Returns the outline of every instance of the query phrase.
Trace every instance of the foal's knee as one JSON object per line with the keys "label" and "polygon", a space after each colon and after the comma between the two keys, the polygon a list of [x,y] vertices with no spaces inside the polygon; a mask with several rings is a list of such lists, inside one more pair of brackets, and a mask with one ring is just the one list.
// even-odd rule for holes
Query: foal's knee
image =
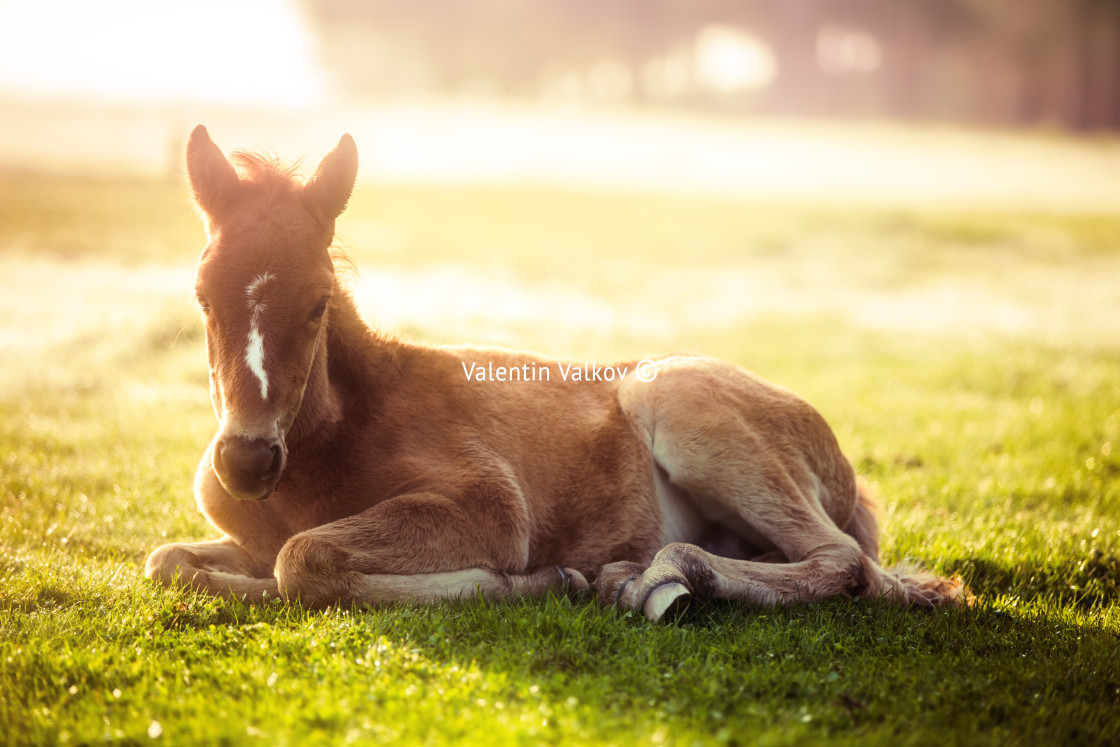
{"label": "foal's knee", "polygon": [[714,589],[715,579],[708,557],[708,553],[694,544],[675,542],[664,546],[655,556],[650,570],[660,577],[655,579],[655,583],[663,583],[671,581],[679,581],[685,584],[691,592],[700,596],[709,596]]}
{"label": "foal's knee", "polygon": [[159,547],[150,554],[146,560],[144,572],[145,577],[169,587],[179,583],[186,584],[191,581],[199,561],[196,555],[185,548],[180,544],[167,544]]}
{"label": "foal's knee", "polygon": [[820,547],[812,552],[804,559],[813,566],[813,573],[819,580],[821,595],[826,597],[835,595],[850,599],[864,596],[875,590],[877,577],[873,561],[862,550],[856,542],[852,541]]}
{"label": "foal's knee", "polygon": [[307,606],[327,605],[347,596],[349,571],[345,568],[346,554],[329,541],[308,532],[290,538],[281,549],[275,564],[275,574],[281,594],[290,599],[298,599]]}

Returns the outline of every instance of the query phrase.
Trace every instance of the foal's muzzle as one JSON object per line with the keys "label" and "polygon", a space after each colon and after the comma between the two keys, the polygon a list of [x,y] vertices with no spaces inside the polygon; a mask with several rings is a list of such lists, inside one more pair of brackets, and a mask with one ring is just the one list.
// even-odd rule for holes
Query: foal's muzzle
{"label": "foal's muzzle", "polygon": [[284,466],[284,450],[279,440],[258,438],[254,439],[235,436],[217,440],[214,446],[211,459],[213,468],[221,484],[233,497],[243,500],[252,500],[264,498],[275,488]]}

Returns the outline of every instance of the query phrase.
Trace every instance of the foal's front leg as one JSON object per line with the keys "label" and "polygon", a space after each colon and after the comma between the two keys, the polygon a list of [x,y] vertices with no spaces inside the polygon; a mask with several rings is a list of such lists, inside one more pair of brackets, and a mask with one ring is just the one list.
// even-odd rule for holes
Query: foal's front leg
{"label": "foal's front leg", "polygon": [[582,591],[590,586],[577,570],[555,566],[528,568],[528,529],[515,513],[493,509],[494,495],[482,504],[455,502],[435,493],[416,493],[395,497],[356,515],[308,530],[291,537],[280,550],[274,571],[283,595],[315,607],[345,601],[373,604],[399,602],[425,603],[480,593],[488,599],[543,595],[548,592]]}
{"label": "foal's front leg", "polygon": [[168,587],[182,585],[217,596],[253,602],[280,597],[279,585],[270,568],[263,567],[229,537],[204,542],[167,544],[156,549],[148,558],[145,565],[145,576]]}

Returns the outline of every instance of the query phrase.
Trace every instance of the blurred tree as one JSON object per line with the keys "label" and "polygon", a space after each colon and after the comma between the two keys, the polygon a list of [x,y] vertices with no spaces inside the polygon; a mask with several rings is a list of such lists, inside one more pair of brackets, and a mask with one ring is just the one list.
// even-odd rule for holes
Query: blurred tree
{"label": "blurred tree", "polygon": [[[634,103],[665,102],[686,106],[813,116],[881,116],[947,119],[1003,124],[1050,122],[1081,129],[1120,128],[1120,0],[689,0],[302,0],[339,95],[361,99],[388,93],[485,91],[505,96],[532,97],[555,91],[606,99],[626,98]],[[767,45],[774,61],[774,77],[762,91],[704,88],[696,74],[697,40],[711,27],[738,29]]]}

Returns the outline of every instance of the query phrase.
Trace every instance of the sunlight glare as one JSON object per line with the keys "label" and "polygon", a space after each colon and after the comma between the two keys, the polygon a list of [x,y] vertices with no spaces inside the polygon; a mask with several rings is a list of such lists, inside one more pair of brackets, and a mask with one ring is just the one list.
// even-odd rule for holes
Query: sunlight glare
{"label": "sunlight glare", "polygon": [[105,0],[96,4],[69,0],[9,0],[3,3],[0,27],[0,92],[40,98],[108,99],[122,101],[181,102],[185,101],[243,105],[302,106],[316,103],[323,98],[323,83],[313,57],[312,41],[296,6],[290,1],[276,3],[265,0],[202,0],[190,3],[152,3],[139,0]]}
{"label": "sunlight glare", "polygon": [[755,36],[727,26],[708,26],[698,33],[695,41],[696,55],[695,63],[697,76],[704,85],[715,90],[728,92],[762,88],[770,84],[776,76],[776,63],[770,48]]}

